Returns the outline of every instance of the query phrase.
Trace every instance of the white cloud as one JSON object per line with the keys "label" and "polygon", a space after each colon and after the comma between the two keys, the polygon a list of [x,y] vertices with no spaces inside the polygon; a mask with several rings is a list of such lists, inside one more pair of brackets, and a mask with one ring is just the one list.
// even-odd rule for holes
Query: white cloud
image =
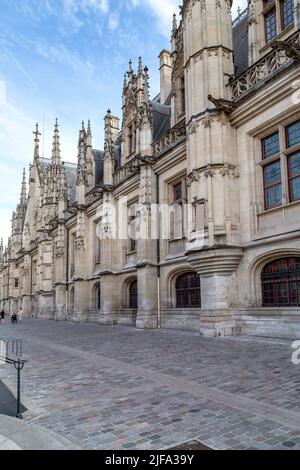
{"label": "white cloud", "polygon": [[0,108],[6,104],[6,86],[4,81],[0,80]]}
{"label": "white cloud", "polygon": [[120,13],[117,11],[113,12],[112,12],[109,17],[108,27],[110,31],[114,31],[119,27],[120,19]]}
{"label": "white cloud", "polygon": [[90,9],[92,9],[97,10],[103,13],[107,13],[109,10],[109,5],[108,0],[63,0],[66,9],[72,10],[77,13],[77,12],[82,11],[87,14]]}
{"label": "white cloud", "polygon": [[[179,14],[179,10],[178,6],[179,0],[130,0],[130,4],[133,8],[141,6],[143,4],[147,6],[151,9],[155,16],[157,20],[158,28],[162,34],[169,38],[171,30],[172,24],[172,18],[174,13]],[[237,10],[239,6],[243,11],[247,6],[247,0],[234,0],[232,10],[233,15],[235,18]]]}

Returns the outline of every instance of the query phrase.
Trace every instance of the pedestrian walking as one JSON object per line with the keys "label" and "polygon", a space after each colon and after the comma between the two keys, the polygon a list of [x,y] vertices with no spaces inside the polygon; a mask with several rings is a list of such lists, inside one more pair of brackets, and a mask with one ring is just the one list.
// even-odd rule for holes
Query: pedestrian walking
{"label": "pedestrian walking", "polygon": [[18,321],[17,315],[15,312],[11,317],[11,322],[12,324],[16,324]]}
{"label": "pedestrian walking", "polygon": [[23,315],[23,311],[22,308],[20,308],[17,315],[18,317],[18,321],[21,322],[22,322]]}
{"label": "pedestrian walking", "polygon": [[0,323],[4,323],[5,315],[5,313],[3,309],[0,313]]}

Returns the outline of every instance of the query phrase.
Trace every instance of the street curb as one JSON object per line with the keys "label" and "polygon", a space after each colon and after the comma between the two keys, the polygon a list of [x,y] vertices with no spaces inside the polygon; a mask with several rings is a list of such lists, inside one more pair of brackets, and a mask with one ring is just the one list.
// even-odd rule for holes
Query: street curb
{"label": "street curb", "polygon": [[49,430],[27,421],[20,420],[2,415],[0,415],[0,424],[1,436],[11,441],[22,450],[80,450],[81,448],[64,437]]}

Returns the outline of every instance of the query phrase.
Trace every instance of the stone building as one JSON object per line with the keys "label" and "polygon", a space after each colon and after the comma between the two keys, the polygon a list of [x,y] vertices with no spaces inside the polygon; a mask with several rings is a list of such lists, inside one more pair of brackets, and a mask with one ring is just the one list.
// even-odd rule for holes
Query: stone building
{"label": "stone building", "polygon": [[[47,319],[98,322],[105,325],[126,324],[142,328],[175,328],[196,330],[205,335],[250,334],[298,338],[300,331],[300,0],[249,0],[247,9],[232,23],[231,0],[184,0],[179,23],[174,15],[170,51],[164,49],[160,55],[160,94],[152,100],[149,95],[149,75],[140,58],[135,72],[130,61],[123,85],[122,122],[108,110],[105,119],[104,151],[93,149],[90,123],[79,132],[77,165],[63,162],[60,153],[58,122],[55,126],[51,159],[41,158],[39,150],[40,133],[37,125],[34,135],[34,156],[30,171],[28,192],[24,173],[20,201],[12,217],[12,233],[6,248],[0,247],[0,307],[11,313],[22,307],[25,314]],[[170,211],[154,218],[156,205],[167,207]],[[161,236],[166,224],[169,228],[169,236]],[[133,233],[127,238],[127,225]],[[136,232],[144,234],[137,239]]]}

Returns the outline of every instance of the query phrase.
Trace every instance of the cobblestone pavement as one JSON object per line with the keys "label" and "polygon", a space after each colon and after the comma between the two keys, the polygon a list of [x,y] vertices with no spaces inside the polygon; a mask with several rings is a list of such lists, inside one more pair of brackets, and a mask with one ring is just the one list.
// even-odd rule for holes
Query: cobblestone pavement
{"label": "cobblestone pavement", "polygon": [[[184,442],[196,439],[208,446],[217,449],[300,449],[300,366],[293,365],[291,361],[292,350],[290,341],[249,337],[204,338],[193,332],[162,330],[150,330],[142,331],[123,326],[107,327],[91,324],[78,324],[33,320],[29,319],[17,325],[2,325],[0,334],[13,335],[23,338],[24,353],[29,362],[22,373],[23,389],[26,399],[31,402],[30,413],[38,412],[35,417],[30,416],[33,422],[61,434],[74,443],[88,449],[168,449]],[[15,373],[11,366],[1,366],[0,374],[13,382]]]}

